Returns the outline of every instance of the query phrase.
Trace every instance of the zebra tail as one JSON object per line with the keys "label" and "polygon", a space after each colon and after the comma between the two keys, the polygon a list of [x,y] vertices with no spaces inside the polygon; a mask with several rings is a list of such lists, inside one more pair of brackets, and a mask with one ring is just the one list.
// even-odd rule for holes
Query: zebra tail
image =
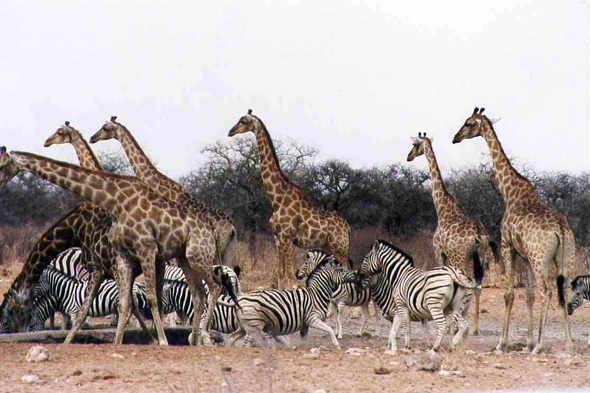
{"label": "zebra tail", "polygon": [[563,275],[559,275],[556,280],[557,284],[558,298],[560,307],[565,307],[565,299],[564,290],[565,278]]}
{"label": "zebra tail", "polygon": [[230,278],[229,275],[222,271],[221,274],[221,282],[223,286],[227,291],[229,295],[233,301],[235,306],[239,309],[241,309],[241,308],[238,302],[238,299],[234,291],[234,289]]}
{"label": "zebra tail", "polygon": [[479,253],[476,251],[474,251],[473,256],[473,263],[474,275],[475,283],[477,287],[481,287],[481,284],[483,280],[484,272],[479,256]]}

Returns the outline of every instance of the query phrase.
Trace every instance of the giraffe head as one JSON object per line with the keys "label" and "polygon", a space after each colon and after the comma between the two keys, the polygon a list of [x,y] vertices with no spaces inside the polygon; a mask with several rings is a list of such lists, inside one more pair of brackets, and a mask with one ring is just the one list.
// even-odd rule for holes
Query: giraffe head
{"label": "giraffe head", "polygon": [[100,129],[100,130],[91,137],[89,141],[91,143],[95,143],[99,141],[104,141],[112,139],[116,139],[119,140],[119,135],[120,125],[116,122],[117,116],[111,116],[110,120],[106,121],[104,125]]}
{"label": "giraffe head", "polygon": [[464,124],[461,128],[457,133],[453,139],[453,144],[459,143],[465,139],[471,139],[482,135],[483,128],[483,124],[487,119],[483,114],[485,108],[480,109],[476,107],[473,112],[471,116],[467,118]]}
{"label": "giraffe head", "polygon": [[420,131],[417,137],[411,137],[412,142],[413,146],[407,157],[407,161],[413,161],[417,157],[424,155],[424,143],[431,143],[430,139],[426,137],[426,133],[422,134]]}
{"label": "giraffe head", "polygon": [[73,139],[76,137],[77,131],[74,127],[70,126],[70,122],[66,120],[64,125],[57,129],[57,131],[46,140],[43,147],[48,147],[55,144],[62,144],[73,143]]}
{"label": "giraffe head", "polygon": [[228,134],[228,137],[232,137],[238,134],[242,134],[248,132],[254,132],[256,129],[258,124],[258,120],[252,113],[253,110],[249,109],[247,114],[241,117],[239,121],[231,129]]}
{"label": "giraffe head", "polygon": [[18,174],[19,170],[17,166],[11,156],[9,155],[5,146],[1,146],[0,149],[0,185],[6,183],[12,179],[12,178]]}

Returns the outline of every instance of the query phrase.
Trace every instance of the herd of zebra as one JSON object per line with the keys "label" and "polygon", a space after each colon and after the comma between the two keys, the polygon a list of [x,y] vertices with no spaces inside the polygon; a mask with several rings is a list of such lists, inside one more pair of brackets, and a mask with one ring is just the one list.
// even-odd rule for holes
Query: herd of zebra
{"label": "herd of zebra", "polygon": [[[232,347],[237,340],[245,336],[244,346],[271,338],[288,347],[291,341],[285,336],[297,332],[304,338],[311,327],[328,333],[334,345],[339,346],[338,338],[342,338],[341,314],[344,306],[362,307],[364,319],[356,336],[362,336],[369,313],[368,304],[372,300],[382,316],[392,323],[387,349],[397,350],[396,338],[400,325],[405,327],[405,349],[410,347],[410,321],[419,321],[427,333],[427,320],[434,320],[437,326],[437,336],[432,349],[438,350],[451,318],[457,328],[449,349],[454,349],[464,341],[469,330],[465,317],[472,300],[472,291],[481,285],[483,269],[475,269],[475,283],[458,269],[448,266],[425,270],[415,268],[411,257],[388,242],[379,240],[375,242],[357,272],[348,271],[328,253],[318,250],[308,250],[304,263],[296,273],[296,279],[305,280],[305,286],[294,289],[267,289],[242,293],[240,280],[241,267],[213,266],[225,289],[217,302],[213,313],[211,329],[224,336],[228,334],[227,343]],[[63,314],[63,330],[71,319],[75,319],[85,298],[89,275],[81,262],[81,249],[72,248],[60,253],[43,272],[33,291],[32,314],[29,331],[42,331],[48,318],[52,329],[54,312]],[[166,265],[162,298],[162,314],[171,314],[171,325],[175,326],[174,312],[183,323],[192,323],[194,312],[192,296],[181,268]],[[88,314],[94,317],[113,315],[112,325],[117,324],[118,291],[115,280],[104,280]],[[590,300],[590,276],[579,276],[571,282],[572,292],[568,306],[569,315],[586,299]],[[139,310],[146,319],[150,319],[150,309],[146,296],[144,283],[134,283],[133,293]],[[337,314],[337,335],[331,327],[325,323],[330,303],[334,304]],[[6,333],[4,325],[0,322],[0,333]],[[205,284],[206,296],[210,292]],[[205,322],[202,314],[201,325]]]}

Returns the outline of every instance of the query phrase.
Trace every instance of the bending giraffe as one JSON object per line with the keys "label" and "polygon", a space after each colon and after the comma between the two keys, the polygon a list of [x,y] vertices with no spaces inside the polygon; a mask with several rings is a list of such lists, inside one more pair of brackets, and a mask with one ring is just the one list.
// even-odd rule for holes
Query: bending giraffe
{"label": "bending giraffe", "polygon": [[[7,152],[3,146],[0,152],[0,184],[7,182],[21,170],[26,170],[100,205],[113,219],[113,224],[108,233],[109,240],[117,252],[117,267],[139,263],[145,277],[147,298],[150,303],[159,344],[167,345],[159,311],[163,281],[164,262],[173,258],[177,259],[190,286],[197,315],[201,315],[203,311],[204,288],[201,280],[205,280],[211,291],[209,307],[205,315],[205,326],[209,326],[215,300],[219,297],[221,289],[210,268],[218,254],[215,238],[215,231],[205,213],[195,213],[160,197],[149,190],[144,183],[135,178],[94,171],[26,152]],[[122,344],[122,335],[131,313],[133,277],[123,277],[119,281],[124,287],[120,289],[120,314],[115,343]],[[198,339],[198,319],[193,320],[193,338]],[[208,329],[202,333],[205,343],[211,343]],[[119,269],[118,275],[127,274],[131,270]]]}
{"label": "bending giraffe", "polygon": [[[575,242],[573,232],[569,226],[566,217],[543,204],[535,192],[530,181],[517,172],[506,156],[491,122],[483,113],[484,109],[475,109],[452,140],[454,144],[476,137],[483,137],[490,151],[496,180],[505,205],[505,210],[501,225],[501,255],[506,268],[507,280],[507,290],[505,294],[506,305],[502,335],[496,350],[503,351],[507,346],[510,316],[514,300],[514,259],[517,254],[524,258],[527,271],[525,298],[528,313],[527,334],[527,349],[539,354],[544,344],[544,333],[546,326],[550,301],[553,296],[554,281],[550,277],[550,265],[555,264],[559,275],[566,277],[575,271]],[[532,311],[534,300],[533,281],[534,277],[540,287],[542,299],[542,306],[538,340],[535,345],[533,334],[533,318]],[[567,313],[565,305],[560,304],[565,325],[566,341],[566,350],[572,351],[573,347]]]}
{"label": "bending giraffe", "polygon": [[271,137],[264,123],[249,110],[228,133],[229,137],[249,132],[253,133],[256,138],[260,159],[261,174],[266,195],[270,199],[273,211],[269,221],[278,250],[281,267],[281,280],[287,276],[293,278],[293,245],[306,249],[321,248],[328,248],[338,261],[351,263],[349,258],[350,228],[349,224],[334,211],[326,211],[313,206],[309,203],[302,189],[294,183],[282,172]]}
{"label": "bending giraffe", "polygon": [[[455,199],[446,189],[432,146],[432,140],[419,133],[418,137],[411,137],[413,146],[407,157],[407,161],[412,161],[417,157],[424,155],[428,162],[432,196],[438,219],[438,223],[433,238],[433,244],[435,255],[440,266],[450,265],[461,269],[470,277],[478,276],[477,269],[481,269],[481,265],[479,251],[489,253],[490,248],[497,263],[498,257],[496,244],[490,240],[490,236],[481,221],[468,217],[462,213]],[[475,301],[474,336],[479,334],[479,311],[481,291],[481,287],[474,289]],[[474,261],[471,269],[466,268],[470,260]]]}
{"label": "bending giraffe", "polygon": [[196,200],[178,183],[169,178],[157,170],[131,133],[125,126],[116,121],[117,117],[113,115],[90,139],[90,143],[115,139],[120,142],[138,179],[144,181],[149,188],[159,195],[168,200],[178,203],[187,208],[207,212],[218,234],[219,246],[223,259],[224,264],[228,264],[228,246],[237,242],[235,227],[233,221],[229,215],[202,202]]}

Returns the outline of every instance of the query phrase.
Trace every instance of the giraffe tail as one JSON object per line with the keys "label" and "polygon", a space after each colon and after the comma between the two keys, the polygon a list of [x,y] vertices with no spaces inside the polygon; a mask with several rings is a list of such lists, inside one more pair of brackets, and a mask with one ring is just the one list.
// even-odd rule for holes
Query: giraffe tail
{"label": "giraffe tail", "polygon": [[561,308],[565,307],[565,297],[564,290],[565,278],[563,275],[559,275],[556,280],[557,286],[559,305]]}
{"label": "giraffe tail", "polygon": [[491,240],[488,243],[489,246],[492,251],[494,257],[495,263],[499,263],[500,262],[500,258],[498,250],[498,244]]}
{"label": "giraffe tail", "polygon": [[476,251],[474,251],[472,256],[473,260],[474,277],[476,286],[481,288],[481,284],[483,280],[484,274],[484,270],[480,260],[479,253]]}

